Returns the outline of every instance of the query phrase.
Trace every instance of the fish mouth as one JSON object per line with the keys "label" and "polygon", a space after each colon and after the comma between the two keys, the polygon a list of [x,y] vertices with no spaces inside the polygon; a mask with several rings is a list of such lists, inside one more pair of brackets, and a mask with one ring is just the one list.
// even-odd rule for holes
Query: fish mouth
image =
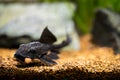
{"label": "fish mouth", "polygon": [[14,57],[15,59],[16,57],[17,61],[21,61],[24,62],[26,57],[23,56],[19,54],[15,54]]}

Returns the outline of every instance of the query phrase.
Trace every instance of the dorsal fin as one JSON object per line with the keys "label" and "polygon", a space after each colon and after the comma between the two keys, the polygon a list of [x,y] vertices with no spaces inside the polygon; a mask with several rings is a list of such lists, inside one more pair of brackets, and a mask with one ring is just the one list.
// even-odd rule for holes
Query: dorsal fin
{"label": "dorsal fin", "polygon": [[56,37],[49,31],[47,27],[43,30],[43,31],[39,41],[42,43],[46,43],[51,44],[55,42],[56,41],[57,41]]}

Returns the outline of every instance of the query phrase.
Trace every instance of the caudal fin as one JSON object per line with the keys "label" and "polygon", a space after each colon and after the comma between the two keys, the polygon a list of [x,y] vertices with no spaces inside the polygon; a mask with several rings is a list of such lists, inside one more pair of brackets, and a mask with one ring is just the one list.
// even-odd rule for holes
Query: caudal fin
{"label": "caudal fin", "polygon": [[69,45],[70,44],[72,40],[70,36],[68,35],[67,34],[67,39],[62,42],[61,44],[57,44],[52,46],[53,49],[59,49]]}

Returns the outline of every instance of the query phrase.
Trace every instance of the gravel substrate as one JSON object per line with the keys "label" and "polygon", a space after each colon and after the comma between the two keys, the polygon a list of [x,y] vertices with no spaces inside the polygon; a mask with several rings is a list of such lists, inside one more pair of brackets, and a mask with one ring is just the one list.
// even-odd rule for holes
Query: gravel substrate
{"label": "gravel substrate", "polygon": [[120,54],[116,55],[114,55],[114,53],[112,49],[104,47],[103,48],[95,47],[90,47],[86,48],[80,50],[82,51],[76,51],[66,52],[64,51],[59,54],[60,59],[56,60],[57,64],[58,65],[48,66],[40,65],[40,63],[32,64],[33,65],[27,64],[27,66],[22,65],[20,66],[16,66],[18,65],[18,61],[17,63],[13,58],[13,55],[16,50],[4,49],[0,49],[0,56],[1,54],[0,61],[0,80],[37,80],[120,80]]}

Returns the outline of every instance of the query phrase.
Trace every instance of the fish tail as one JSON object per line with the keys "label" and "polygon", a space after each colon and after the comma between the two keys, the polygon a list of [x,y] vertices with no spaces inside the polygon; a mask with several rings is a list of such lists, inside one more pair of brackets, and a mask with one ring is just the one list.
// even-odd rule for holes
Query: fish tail
{"label": "fish tail", "polygon": [[60,44],[53,45],[52,49],[53,48],[54,49],[59,49],[69,45],[70,44],[72,40],[70,36],[67,34],[67,39],[65,40]]}

